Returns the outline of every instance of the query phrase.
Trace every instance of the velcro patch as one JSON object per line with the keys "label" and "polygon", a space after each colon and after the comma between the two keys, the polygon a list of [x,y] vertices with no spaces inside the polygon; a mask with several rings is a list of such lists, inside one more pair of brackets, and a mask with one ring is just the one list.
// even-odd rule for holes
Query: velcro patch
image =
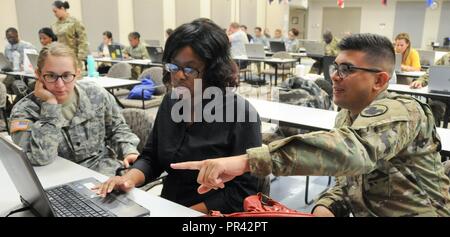
{"label": "velcro patch", "polygon": [[24,131],[28,131],[30,128],[31,121],[29,120],[14,120],[10,122],[12,123],[11,124],[10,133],[13,134],[17,132]]}
{"label": "velcro patch", "polygon": [[365,109],[361,112],[361,116],[364,117],[368,118],[380,116],[384,114],[389,110],[387,106],[379,104],[375,104]]}

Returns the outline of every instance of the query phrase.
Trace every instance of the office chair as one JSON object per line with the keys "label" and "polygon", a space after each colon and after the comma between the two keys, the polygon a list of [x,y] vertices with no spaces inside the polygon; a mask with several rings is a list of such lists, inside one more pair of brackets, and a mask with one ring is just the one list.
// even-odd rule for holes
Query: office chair
{"label": "office chair", "polygon": [[[106,76],[111,78],[126,79],[131,79],[132,77],[132,66],[129,64],[124,62],[120,62],[111,66],[111,67],[106,75]],[[112,91],[114,96],[121,96],[128,95],[130,91],[127,89],[118,89]]]}
{"label": "office chair", "polygon": [[140,142],[137,148],[140,153],[141,153],[146,143],[151,130],[153,125],[154,118],[148,114],[145,110],[139,109],[129,108],[127,109],[123,109],[122,112],[123,117],[133,133],[139,137]]}

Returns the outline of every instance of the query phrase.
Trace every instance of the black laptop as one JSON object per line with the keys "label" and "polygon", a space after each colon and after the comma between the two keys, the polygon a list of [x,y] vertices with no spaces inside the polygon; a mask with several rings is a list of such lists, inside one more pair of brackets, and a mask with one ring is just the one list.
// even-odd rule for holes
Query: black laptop
{"label": "black laptop", "polygon": [[127,217],[149,216],[150,212],[127,197],[127,194],[111,193],[105,198],[100,197],[90,189],[100,183],[97,179],[91,178],[76,181],[59,186],[44,190],[31,164],[23,151],[11,141],[0,135],[0,158],[11,179],[19,193],[22,203],[30,208],[33,213],[38,216],[49,217]]}
{"label": "black laptop", "polygon": [[284,52],[286,51],[286,47],[284,42],[280,41],[270,41],[270,46],[271,52],[275,53],[280,52]]}
{"label": "black laptop", "polygon": [[123,58],[122,47],[119,45],[108,45],[108,51],[109,49],[111,59],[116,60],[123,60]]}
{"label": "black laptop", "polygon": [[146,47],[152,63],[162,63],[163,55],[164,52],[162,47],[150,46],[148,46]]}

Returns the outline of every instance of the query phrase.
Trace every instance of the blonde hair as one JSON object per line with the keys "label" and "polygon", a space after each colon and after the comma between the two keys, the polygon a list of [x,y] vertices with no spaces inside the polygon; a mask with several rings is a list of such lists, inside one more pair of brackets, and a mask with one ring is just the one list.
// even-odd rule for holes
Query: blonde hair
{"label": "blonde hair", "polygon": [[400,33],[396,36],[395,41],[399,40],[403,40],[409,45],[402,56],[402,62],[404,63],[411,50],[411,44],[410,37],[408,33]]}
{"label": "blonde hair", "polygon": [[76,69],[78,68],[77,62],[77,58],[74,51],[64,44],[56,42],[53,42],[41,50],[38,59],[37,66],[37,70],[40,74],[45,64],[45,60],[50,56],[63,57],[68,57],[72,58],[75,70]]}

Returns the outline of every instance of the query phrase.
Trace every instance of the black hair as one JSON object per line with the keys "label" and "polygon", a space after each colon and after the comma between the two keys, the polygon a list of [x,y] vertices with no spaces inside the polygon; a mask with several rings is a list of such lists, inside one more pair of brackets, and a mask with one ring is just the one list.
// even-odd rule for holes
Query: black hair
{"label": "black hair", "polygon": [[38,33],[39,34],[44,34],[51,38],[53,43],[57,41],[57,37],[51,28],[47,27],[43,27],[45,28],[40,29]]}
{"label": "black hair", "polygon": [[[183,48],[187,47],[191,47],[195,54],[204,62],[205,66],[203,74],[203,82],[206,87],[214,86],[223,90],[227,87],[236,87],[237,83],[236,68],[233,68],[234,64],[230,54],[230,45],[228,37],[224,31],[216,24],[211,19],[201,18],[188,23],[184,24],[177,28],[167,40],[163,57],[163,63],[170,63]],[[170,84],[170,74],[166,73],[164,77],[164,82],[166,85]]]}
{"label": "black hair", "polygon": [[112,33],[110,31],[107,31],[103,32],[103,35],[107,37],[108,39],[112,39]]}
{"label": "black hair", "polygon": [[167,30],[165,31],[168,36],[169,36],[175,31],[171,28],[167,28],[169,29],[165,29]]}
{"label": "black hair", "polygon": [[70,6],[68,2],[66,1],[62,2],[64,1],[55,1],[53,4],[53,6],[59,9],[63,8],[67,10],[68,8],[69,10]]}
{"label": "black hair", "polygon": [[16,28],[12,27],[8,28],[5,32],[5,34],[12,33],[18,34],[18,32]]}
{"label": "black hair", "polygon": [[128,37],[130,38],[131,36],[131,38],[140,39],[141,35],[137,32],[131,32]]}
{"label": "black hair", "polygon": [[345,37],[338,45],[338,47],[341,51],[350,50],[362,51],[366,54],[365,59],[367,62],[376,66],[380,67],[387,72],[391,74],[393,73],[395,62],[395,51],[392,42],[386,37],[375,34],[365,33],[363,34],[356,34]]}
{"label": "black hair", "polygon": [[255,27],[254,29],[259,31],[262,32],[262,28],[260,27]]}
{"label": "black hair", "polygon": [[323,38],[326,44],[328,44],[332,42],[333,38],[333,33],[332,35],[331,31],[327,30],[323,33]]}
{"label": "black hair", "polygon": [[297,28],[293,28],[290,30],[294,35],[295,36],[297,37],[299,34],[299,30],[295,29]]}
{"label": "black hair", "polygon": [[246,31],[248,29],[246,25],[241,25],[240,27],[245,29]]}

